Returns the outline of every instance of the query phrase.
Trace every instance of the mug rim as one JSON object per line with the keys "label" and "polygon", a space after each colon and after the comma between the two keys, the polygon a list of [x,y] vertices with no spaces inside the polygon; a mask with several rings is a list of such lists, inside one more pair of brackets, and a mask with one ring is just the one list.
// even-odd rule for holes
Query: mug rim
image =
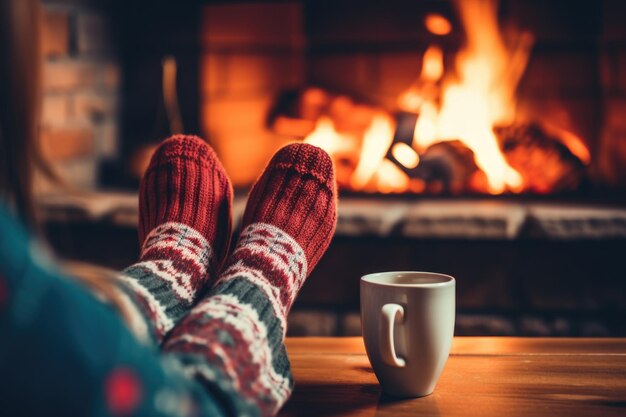
{"label": "mug rim", "polygon": [[[388,271],[384,272],[379,272],[367,274],[361,277],[361,282],[380,286],[389,287],[420,288],[434,288],[451,286],[455,286],[456,281],[455,278],[450,275],[440,273],[423,271]],[[400,275],[402,274],[419,275],[429,277],[444,278],[446,281],[430,283],[416,283],[410,284],[381,282],[374,280],[377,278],[392,275]]]}

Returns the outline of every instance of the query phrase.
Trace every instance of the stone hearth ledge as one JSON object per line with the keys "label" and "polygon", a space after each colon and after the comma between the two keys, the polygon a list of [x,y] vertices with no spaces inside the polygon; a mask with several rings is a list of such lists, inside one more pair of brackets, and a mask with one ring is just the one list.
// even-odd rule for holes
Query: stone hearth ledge
{"label": "stone hearth ledge", "polygon": [[[457,239],[514,240],[520,238],[539,238],[559,240],[626,238],[626,208],[580,204],[518,202],[490,199],[423,199],[412,201],[404,199],[345,197],[340,199],[337,237],[358,237],[362,236],[385,237],[392,236],[419,239]],[[45,221],[108,221],[119,227],[136,227],[138,215],[137,194],[130,192],[112,192],[107,191],[81,194],[46,194],[37,199]],[[233,207],[234,224],[239,224],[245,208],[246,196],[235,197]]]}

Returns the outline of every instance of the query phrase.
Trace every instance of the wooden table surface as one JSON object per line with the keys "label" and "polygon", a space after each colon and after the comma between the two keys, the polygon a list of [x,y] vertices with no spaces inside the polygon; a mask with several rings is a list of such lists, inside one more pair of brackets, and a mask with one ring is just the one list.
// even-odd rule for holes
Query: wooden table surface
{"label": "wooden table surface", "polygon": [[296,383],[295,393],[278,416],[426,416],[485,416],[504,417],[527,416],[596,416],[601,417],[626,416],[626,339],[587,339],[483,337],[455,337],[450,356],[433,395],[415,399],[395,399],[384,396],[368,361],[361,337],[353,338],[287,338],[287,346]]}

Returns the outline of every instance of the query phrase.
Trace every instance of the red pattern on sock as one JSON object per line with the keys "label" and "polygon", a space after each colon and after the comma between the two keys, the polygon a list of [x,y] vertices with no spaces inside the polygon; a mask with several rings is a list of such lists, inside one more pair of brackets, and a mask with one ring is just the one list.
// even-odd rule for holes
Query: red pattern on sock
{"label": "red pattern on sock", "polygon": [[260,288],[272,305],[276,317],[280,320],[282,329],[286,331],[286,316],[307,276],[308,271],[306,257],[300,245],[288,234],[275,226],[265,223],[252,223],[243,230],[236,248],[229,259],[228,267],[224,269],[219,278],[219,283],[242,276],[252,283]]}

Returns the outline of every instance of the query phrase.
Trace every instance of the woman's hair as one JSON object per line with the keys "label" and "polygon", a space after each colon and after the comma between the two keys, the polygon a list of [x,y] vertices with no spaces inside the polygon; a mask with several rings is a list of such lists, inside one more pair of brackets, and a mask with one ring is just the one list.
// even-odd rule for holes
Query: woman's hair
{"label": "woman's hair", "polygon": [[12,207],[20,218],[31,227],[35,225],[35,216],[32,198],[32,178],[36,161],[42,162],[37,141],[38,119],[41,101],[40,84],[40,70],[39,25],[40,19],[38,0],[0,0],[0,197]]}
{"label": "woman's hair", "polygon": [[[39,6],[40,0],[0,0],[0,200],[9,206],[22,221],[33,231],[39,230],[35,213],[33,187],[33,175],[36,170],[49,179],[58,182],[58,178],[40,152],[38,132],[41,98],[41,60],[39,30],[41,19]],[[67,261],[64,265],[67,272],[116,307],[126,319],[129,315],[112,281],[116,278],[114,272],[93,265]]]}

